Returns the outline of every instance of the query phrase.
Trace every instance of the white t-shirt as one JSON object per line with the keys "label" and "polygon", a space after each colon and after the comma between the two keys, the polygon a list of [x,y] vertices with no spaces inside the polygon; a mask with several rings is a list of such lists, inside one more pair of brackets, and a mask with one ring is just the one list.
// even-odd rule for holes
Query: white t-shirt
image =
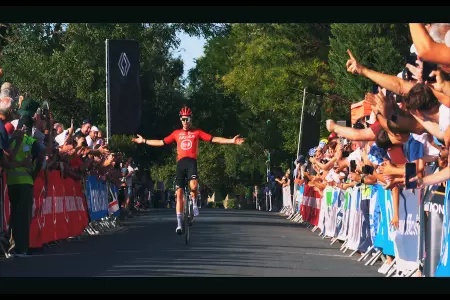
{"label": "white t-shirt", "polygon": [[64,130],[64,131],[60,133],[60,134],[55,137],[54,141],[60,146],[62,146],[64,143],[68,135],[68,130]]}
{"label": "white t-shirt", "polygon": [[428,133],[424,133],[420,135],[412,133],[412,137],[424,145],[423,151],[424,156],[421,158],[426,162],[430,162],[434,161],[438,158],[439,154],[439,150],[436,148],[429,142],[428,137]]}
{"label": "white t-shirt", "polygon": [[328,182],[332,182],[334,181],[336,183],[340,183],[340,177],[339,179],[340,174],[335,173],[334,169],[331,169],[328,173],[325,179]]}
{"label": "white t-shirt", "polygon": [[94,143],[94,142],[90,136],[91,135],[87,135],[85,138],[88,146],[91,149],[93,149],[95,144]]}
{"label": "white t-shirt", "polygon": [[357,162],[362,162],[362,152],[360,148],[357,148],[356,150],[349,154],[349,156],[347,158],[348,161],[355,160]]}
{"label": "white t-shirt", "polygon": [[128,173],[130,176],[126,178],[127,186],[130,186],[128,187],[132,186],[132,175],[129,174],[131,174],[135,171],[134,170],[129,164],[128,169]]}
{"label": "white t-shirt", "polygon": [[441,103],[439,110],[439,127],[442,132],[445,132],[446,130],[450,125],[450,108],[442,104]]}

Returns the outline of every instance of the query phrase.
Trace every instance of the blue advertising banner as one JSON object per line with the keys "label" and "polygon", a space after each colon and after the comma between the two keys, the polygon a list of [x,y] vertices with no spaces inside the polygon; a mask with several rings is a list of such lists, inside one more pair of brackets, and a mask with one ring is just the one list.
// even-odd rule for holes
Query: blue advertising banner
{"label": "blue advertising banner", "polygon": [[370,228],[370,205],[372,193],[372,185],[361,185],[361,196],[360,207],[362,220],[361,229],[360,241],[358,246],[358,250],[364,253],[366,252],[368,248],[372,246],[372,240]]}
{"label": "blue advertising banner", "polygon": [[380,207],[381,215],[378,231],[374,246],[378,248],[382,248],[382,252],[387,255],[395,256],[394,247],[394,240],[396,233],[394,227],[390,226],[390,222],[393,216],[393,206],[391,192],[388,190],[384,190],[381,185],[377,185],[377,191],[378,203]]}
{"label": "blue advertising banner", "polygon": [[435,276],[438,277],[450,277],[450,265],[448,262],[449,258],[449,254],[448,250],[449,246],[450,232],[449,220],[450,216],[450,187],[449,189],[450,179],[446,186],[446,193],[444,203],[444,212],[442,232],[442,242],[440,260],[438,267],[437,265]]}
{"label": "blue advertising banner", "polygon": [[98,220],[108,215],[108,197],[106,184],[100,181],[94,176],[88,176],[86,183],[86,193],[88,209],[90,217],[90,221]]}
{"label": "blue advertising banner", "polygon": [[[378,203],[378,199],[377,195],[379,187],[378,185],[373,185],[372,188],[372,193],[371,197],[369,210],[370,224],[370,230],[372,243],[375,245],[376,237],[379,229],[380,217],[380,208]],[[378,250],[377,246],[375,249]]]}

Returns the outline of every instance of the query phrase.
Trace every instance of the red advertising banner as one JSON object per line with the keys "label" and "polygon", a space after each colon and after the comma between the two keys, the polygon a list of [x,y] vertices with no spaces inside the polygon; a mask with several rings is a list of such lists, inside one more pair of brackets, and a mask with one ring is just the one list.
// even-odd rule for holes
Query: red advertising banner
{"label": "red advertising banner", "polygon": [[[54,171],[48,172],[48,185],[46,190],[44,180],[44,173],[42,170],[34,183],[34,194],[31,225],[30,232],[30,248],[38,248],[45,244],[53,241],[81,235],[84,230],[87,226],[89,221],[85,197],[82,188],[81,182],[77,182],[70,178],[61,178],[59,171]],[[4,181],[4,203],[5,221],[4,228],[8,230],[9,219],[10,215],[10,204],[8,194],[8,189],[5,176]]]}
{"label": "red advertising banner", "polygon": [[300,212],[304,221],[308,222],[316,227],[318,225],[321,205],[321,198],[319,193],[312,187],[305,185],[302,203],[300,208]]}

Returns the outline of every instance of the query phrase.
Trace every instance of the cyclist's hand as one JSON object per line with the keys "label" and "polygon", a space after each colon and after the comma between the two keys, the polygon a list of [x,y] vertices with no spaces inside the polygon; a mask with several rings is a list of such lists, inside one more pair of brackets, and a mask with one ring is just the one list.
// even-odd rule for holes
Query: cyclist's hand
{"label": "cyclist's hand", "polygon": [[239,137],[239,135],[237,135],[232,139],[232,143],[235,144],[239,145],[243,143],[244,141],[244,139]]}
{"label": "cyclist's hand", "polygon": [[144,141],[144,139],[141,135],[137,134],[138,137],[136,138],[132,138],[132,142],[139,143],[137,144],[142,144]]}

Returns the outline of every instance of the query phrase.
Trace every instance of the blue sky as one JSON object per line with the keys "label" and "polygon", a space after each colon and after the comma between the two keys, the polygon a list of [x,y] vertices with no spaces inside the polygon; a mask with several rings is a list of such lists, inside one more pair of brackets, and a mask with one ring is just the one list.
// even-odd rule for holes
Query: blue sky
{"label": "blue sky", "polygon": [[176,57],[180,56],[184,62],[184,78],[186,78],[189,70],[190,69],[195,67],[194,59],[195,59],[203,55],[203,47],[207,41],[203,38],[191,37],[183,32],[177,34],[181,41],[180,45],[178,49],[174,50],[174,56]]}

